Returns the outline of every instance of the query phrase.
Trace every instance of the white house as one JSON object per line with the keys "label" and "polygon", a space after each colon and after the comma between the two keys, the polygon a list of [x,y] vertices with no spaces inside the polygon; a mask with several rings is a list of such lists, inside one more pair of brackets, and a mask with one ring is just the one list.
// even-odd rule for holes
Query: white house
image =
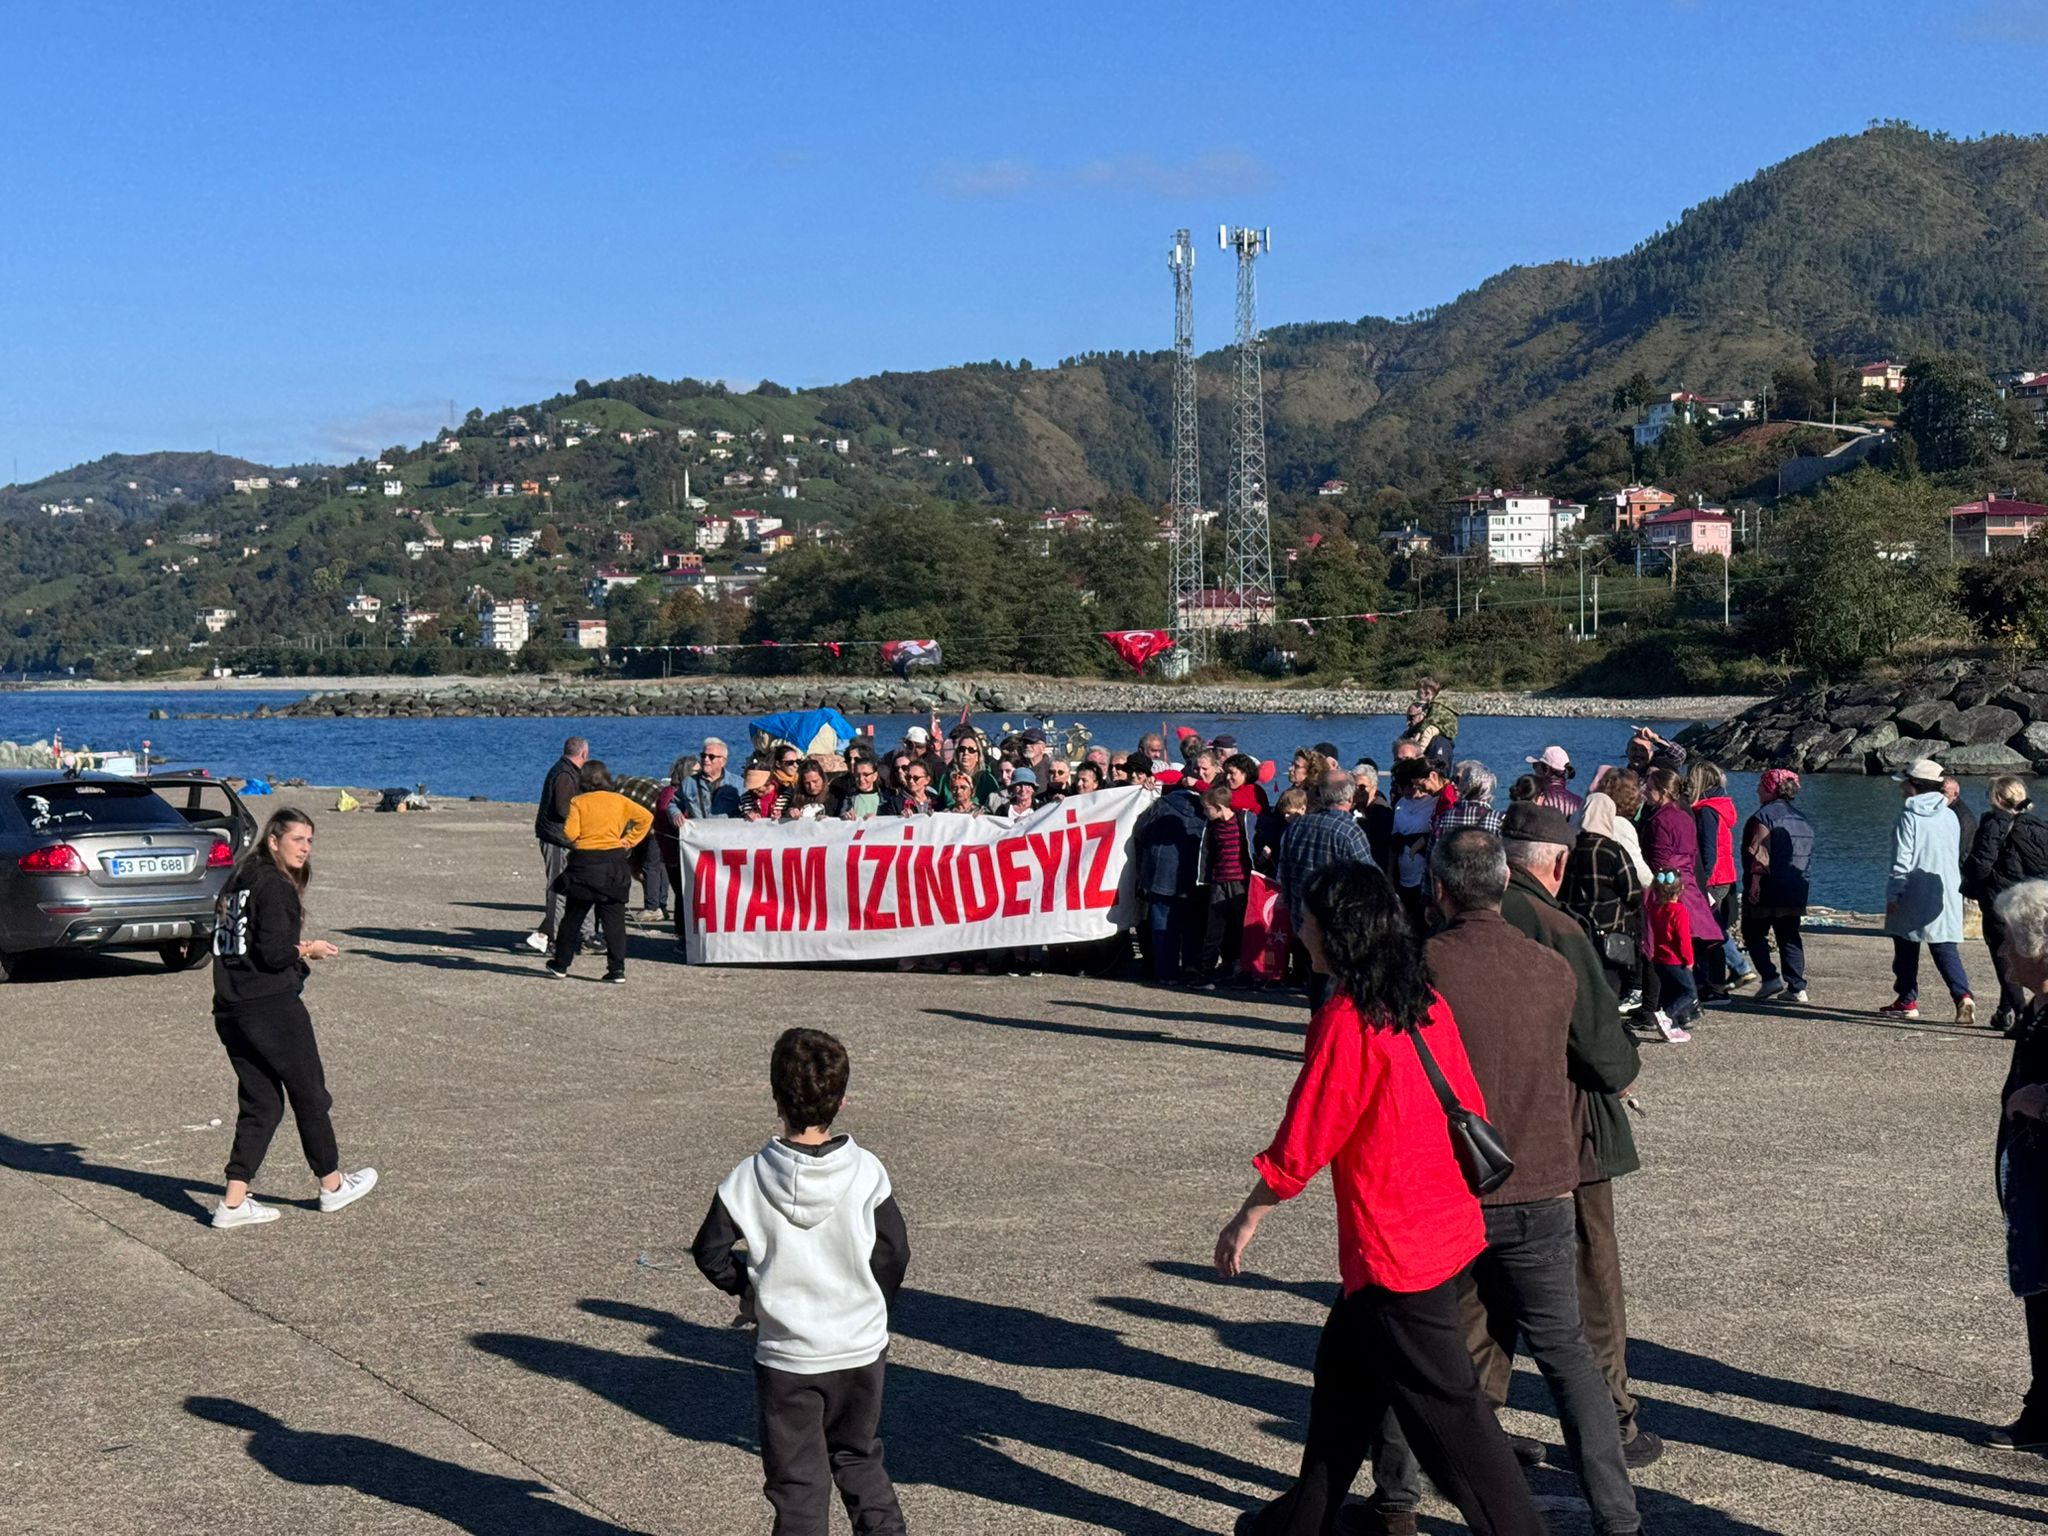
{"label": "white house", "polygon": [[383,495],[388,498],[396,498],[401,496],[404,491],[403,482],[398,480],[385,480],[382,485]]}
{"label": "white house", "polygon": [[754,484],[754,475],[744,471],[735,471],[725,475],[722,482],[724,486],[734,488],[742,488]]}
{"label": "white house", "polygon": [[381,599],[359,591],[349,600],[346,610],[351,617],[358,618],[371,623],[377,622],[383,605]]}
{"label": "white house", "polygon": [[529,533],[507,534],[502,548],[506,556],[513,559],[523,559],[530,555],[536,544],[536,536]]}
{"label": "white house", "polygon": [[608,567],[600,569],[593,574],[586,588],[586,594],[592,607],[602,607],[613,591],[634,586],[640,579],[639,575]]}
{"label": "white house", "polygon": [[1348,483],[1340,479],[1332,479],[1322,482],[1317,491],[1319,497],[1340,497],[1348,493]]}
{"label": "white house", "polygon": [[1584,521],[1585,506],[1523,491],[1496,490],[1460,497],[1453,503],[1453,545],[1461,555],[1484,554],[1492,562],[1505,565],[1534,565],[1555,557]]}
{"label": "white house", "polygon": [[850,440],[842,437],[831,440],[834,451],[842,455],[850,453]]}
{"label": "white house", "polygon": [[699,518],[696,525],[695,543],[699,550],[711,551],[723,548],[731,528],[730,522],[724,518],[709,516]]}
{"label": "white house", "polygon": [[209,607],[198,612],[197,621],[211,634],[220,634],[238,615],[236,609],[222,607]]}
{"label": "white house", "polygon": [[478,643],[481,647],[514,654],[528,643],[540,621],[540,605],[530,600],[493,601],[479,607],[480,625]]}
{"label": "white house", "polygon": [[446,437],[439,440],[437,444],[437,451],[444,455],[458,453],[462,445],[459,439],[452,437]]}
{"label": "white house", "polygon": [[563,640],[570,645],[583,650],[599,650],[605,648],[608,642],[608,625],[606,620],[599,618],[570,618],[564,622]]}
{"label": "white house", "polygon": [[734,441],[734,434],[724,430],[714,430],[711,434],[712,441],[719,444],[728,444]]}

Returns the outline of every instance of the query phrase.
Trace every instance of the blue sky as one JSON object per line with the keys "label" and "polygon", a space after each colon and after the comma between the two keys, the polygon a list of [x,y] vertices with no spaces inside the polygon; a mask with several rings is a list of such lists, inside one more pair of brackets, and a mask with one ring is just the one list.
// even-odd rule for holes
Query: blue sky
{"label": "blue sky", "polygon": [[809,385],[892,368],[1170,344],[1165,249],[1177,224],[1197,230],[1198,345],[1228,340],[1231,289],[1213,231],[1220,221],[1272,225],[1276,251],[1260,270],[1266,322],[1400,313],[1445,300],[1514,262],[1613,254],[1767,164],[1884,116],[1964,135],[2048,130],[2048,2],[2016,0],[1939,7],[1659,3],[1022,5],[538,4],[140,7],[0,1],[0,479],[26,479],[111,451],[213,447],[272,462],[341,458],[429,434],[454,407],[499,407],[627,371]]}

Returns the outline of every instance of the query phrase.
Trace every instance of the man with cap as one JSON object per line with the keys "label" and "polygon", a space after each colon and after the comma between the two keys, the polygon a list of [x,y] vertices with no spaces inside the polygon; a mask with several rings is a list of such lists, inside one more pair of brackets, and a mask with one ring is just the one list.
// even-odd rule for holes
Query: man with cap
{"label": "man with cap", "polygon": [[1042,783],[1045,774],[1048,757],[1047,737],[1044,729],[1033,726],[1024,731],[1020,738],[1021,752],[1020,767],[1030,769],[1034,776],[1034,783]]}
{"label": "man with cap", "polygon": [[913,725],[905,732],[903,750],[918,759],[925,759],[931,755],[931,737],[929,731],[923,725]]}
{"label": "man with cap", "polygon": [[[1627,1327],[1611,1182],[1641,1166],[1621,1094],[1634,1083],[1640,1065],[1637,1047],[1622,1021],[1599,954],[1579,923],[1557,901],[1574,837],[1567,818],[1552,806],[1529,800],[1508,806],[1500,833],[1509,868],[1509,884],[1500,909],[1505,922],[1566,959],[1575,976],[1575,1005],[1567,1042],[1567,1066],[1581,1125],[1580,1182],[1574,1193],[1580,1303],[1586,1338],[1600,1362],[1617,1413],[1627,1465],[1640,1469],[1662,1454],[1661,1438],[1640,1427],[1626,1363]],[[1512,1363],[1494,1351],[1481,1370],[1481,1384],[1494,1402],[1504,1402]],[[1522,1454],[1541,1449],[1517,1441]]]}
{"label": "man with cap", "polygon": [[1958,949],[1964,934],[1960,885],[1960,825],[1943,793],[1944,768],[1937,761],[1921,758],[1893,778],[1903,785],[1904,804],[1895,827],[1893,855],[1886,889],[1885,930],[1893,939],[1895,1000],[1878,1011],[1888,1017],[1918,1018],[1919,948],[1926,944],[1955,1005],[1955,1022],[1966,1027],[1975,1023],[1975,1004]]}
{"label": "man with cap", "polygon": [[1535,802],[1557,809],[1569,821],[1576,821],[1583,809],[1583,800],[1567,786],[1575,771],[1568,754],[1563,746],[1554,744],[1545,748],[1542,753],[1525,759],[1540,786]]}

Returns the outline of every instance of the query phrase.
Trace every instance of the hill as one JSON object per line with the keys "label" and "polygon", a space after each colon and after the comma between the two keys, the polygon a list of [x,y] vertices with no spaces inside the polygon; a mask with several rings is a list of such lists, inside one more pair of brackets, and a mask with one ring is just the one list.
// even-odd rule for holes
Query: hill
{"label": "hill", "polygon": [[100,507],[131,515],[158,510],[170,505],[201,502],[229,488],[234,480],[282,473],[243,459],[209,452],[164,451],[137,455],[111,454],[87,464],[78,465],[27,484],[0,486],[0,517],[37,514],[45,504]]}

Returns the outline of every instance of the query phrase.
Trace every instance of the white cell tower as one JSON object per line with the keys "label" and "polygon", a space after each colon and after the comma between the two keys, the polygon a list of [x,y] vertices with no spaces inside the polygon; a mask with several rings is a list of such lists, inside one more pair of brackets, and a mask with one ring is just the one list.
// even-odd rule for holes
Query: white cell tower
{"label": "white cell tower", "polygon": [[1207,660],[1208,632],[1201,613],[1204,590],[1197,395],[1193,333],[1193,252],[1189,230],[1178,230],[1168,259],[1175,295],[1175,346],[1173,388],[1173,464],[1170,501],[1171,559],[1169,628],[1188,665],[1197,667]]}
{"label": "white cell tower", "polygon": [[1273,584],[1260,355],[1261,339],[1257,326],[1255,260],[1271,250],[1270,230],[1220,226],[1219,247],[1236,252],[1238,264],[1236,341],[1237,357],[1234,436],[1225,517],[1226,584],[1242,624],[1267,622],[1273,615]]}

